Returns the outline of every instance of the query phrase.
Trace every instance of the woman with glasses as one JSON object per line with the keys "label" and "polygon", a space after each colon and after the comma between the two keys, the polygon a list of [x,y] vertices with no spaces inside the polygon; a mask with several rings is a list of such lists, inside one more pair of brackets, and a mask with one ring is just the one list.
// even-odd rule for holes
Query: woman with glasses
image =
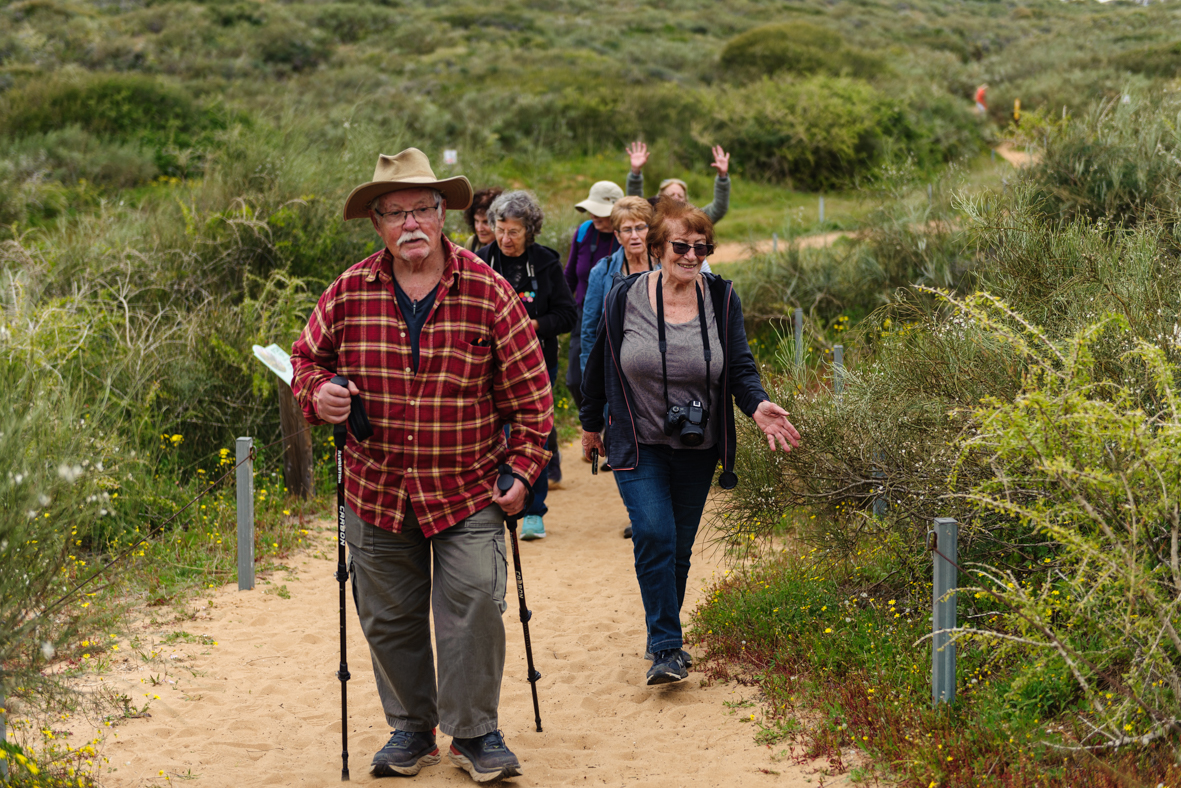
{"label": "woman with glasses", "polygon": [[[744,331],[741,304],[730,282],[701,269],[703,259],[713,251],[713,225],[701,210],[677,201],[661,201],[647,234],[646,247],[660,269],[633,274],[617,282],[605,297],[602,319],[584,371],[581,413],[583,453],[597,449],[609,459],[632,525],[635,566],[645,610],[648,639],[645,656],[654,662],[646,674],[649,686],[685,679],[692,661],[683,646],[680,617],[694,540],[718,460],[723,464],[719,484],[726,490],[736,486],[734,403],[763,431],[770,448],[789,451],[800,439],[785,410],[771,401],[763,388]],[[611,418],[603,418],[606,404]]]}
{"label": "woman with glasses", "polygon": [[[556,377],[558,362],[558,335],[574,330],[577,318],[575,302],[566,282],[558,251],[535,242],[543,223],[543,212],[536,199],[527,191],[512,191],[499,195],[486,210],[494,235],[493,242],[478,251],[477,255],[508,281],[523,302],[542,347],[551,385]],[[547,509],[545,502],[550,481],[560,481],[560,461],[555,425],[546,446],[554,453],[549,465],[534,485],[534,501],[525,511],[520,530],[522,540],[540,539],[546,536],[543,519]]]}

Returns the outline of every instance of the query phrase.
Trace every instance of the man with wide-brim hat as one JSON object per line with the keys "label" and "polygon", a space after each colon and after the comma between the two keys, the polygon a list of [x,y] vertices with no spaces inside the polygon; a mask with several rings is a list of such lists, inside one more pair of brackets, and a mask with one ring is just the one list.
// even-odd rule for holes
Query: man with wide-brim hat
{"label": "man with wide-brim hat", "polygon": [[[582,322],[582,312],[590,271],[598,261],[611,255],[619,248],[610,218],[615,202],[624,197],[624,192],[618,185],[610,181],[600,181],[593,184],[586,199],[576,203],[575,209],[592,217],[578,226],[572,239],[570,251],[564,271],[565,277],[577,307],[576,325],[580,326]],[[566,383],[577,408],[581,402],[581,369],[579,361],[581,352],[581,339],[577,330],[570,335]]]}
{"label": "man with wide-brim hat", "polygon": [[[294,393],[310,423],[342,423],[349,415],[351,394],[361,397],[375,434],[360,444],[351,434],[344,450],[347,538],[358,617],[370,648],[379,694],[392,737],[373,759],[374,776],[412,775],[440,760],[434,728],[453,737],[448,757],[480,783],[521,774],[520,764],[501,737],[497,714],[505,654],[505,515],[523,511],[526,494],[521,479],[535,481],[550,458],[545,446],[553,421],[552,397],[541,347],[522,303],[506,281],[472,253],[451,243],[443,234],[445,212],[468,207],[473,190],[465,177],[436,178],[424,153],[412,147],[394,156],[380,155],[372,181],[355,188],[345,202],[345,219],[368,217],[385,248],[348,269],[324,292],[292,351]],[[506,494],[495,488],[498,464],[507,462],[519,478]],[[433,609],[438,660],[432,652],[429,617]],[[335,374],[349,379],[348,389],[329,382]]]}

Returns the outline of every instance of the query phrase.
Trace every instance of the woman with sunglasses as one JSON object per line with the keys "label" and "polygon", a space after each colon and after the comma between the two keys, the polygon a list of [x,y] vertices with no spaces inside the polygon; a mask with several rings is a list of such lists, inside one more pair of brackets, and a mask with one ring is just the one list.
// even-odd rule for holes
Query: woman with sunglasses
{"label": "woman with sunglasses", "polygon": [[[632,525],[635,565],[645,611],[648,640],[645,656],[654,662],[646,674],[649,686],[687,678],[691,661],[683,646],[680,618],[694,540],[718,460],[723,464],[719,485],[728,490],[738,484],[734,469],[736,437],[734,403],[756,422],[771,447],[789,451],[800,439],[785,410],[771,401],[763,388],[745,334],[740,302],[729,281],[701,270],[702,262],[712,251],[713,225],[700,209],[672,200],[660,202],[646,239],[647,251],[661,268],[628,276],[615,284],[605,298],[600,326],[584,371],[580,419],[584,454],[596,448],[609,459]],[[604,405],[609,407],[610,419],[604,419]]]}

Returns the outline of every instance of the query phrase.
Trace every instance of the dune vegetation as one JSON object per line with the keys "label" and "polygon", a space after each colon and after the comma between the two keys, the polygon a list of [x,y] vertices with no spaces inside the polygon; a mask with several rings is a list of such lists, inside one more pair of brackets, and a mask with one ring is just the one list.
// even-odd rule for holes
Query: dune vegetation
{"label": "dune vegetation", "polygon": [[[280,437],[276,379],[252,357],[251,344],[290,346],[323,286],[376,247],[369,227],[341,221],[342,197],[371,175],[375,154],[419,146],[440,172],[535,190],[548,213],[540,241],[564,250],[580,218],[572,206],[596,179],[624,180],[626,142],[643,138],[653,148],[646,183],[675,175],[688,181],[691,198],[711,191],[710,144],[733,152],[734,198],[718,237],[739,243],[779,233],[784,247],[722,271],[737,281],[769,384],[794,413],[806,440],[799,452],[770,459],[746,436],[740,490],[720,500],[718,521],[749,568],[722,585],[697,617],[698,638],[714,674],[762,683],[767,742],[801,736],[838,764],[852,746],[869,754],[863,776],[912,785],[1075,785],[1174,784],[1180,690],[1175,604],[1179,594],[1175,377],[1178,335],[1178,12],[1170,4],[881,0],[516,2],[497,7],[429,2],[333,2],[21,0],[0,6],[0,413],[0,691],[20,715],[77,708],[60,681],[112,657],[106,642],[127,605],[183,618],[194,592],[234,578],[232,444],[238,434],[268,445]],[[933,516],[960,519],[964,585],[961,702],[937,713],[925,707],[930,560],[921,543]],[[264,575],[300,546],[318,503],[285,498],[279,446],[258,452],[258,545]],[[3,745],[17,785],[101,782],[101,768],[35,737]],[[1001,175],[986,151],[1003,140],[1038,154],[1036,167]],[[807,313],[805,364],[796,366],[786,320],[797,306]],[[819,250],[785,243],[803,233],[840,227],[853,237]],[[829,357],[838,342],[849,365],[843,396],[832,395]],[[314,438],[325,490],[329,435],[315,429]],[[795,707],[822,708],[822,721],[798,728]],[[569,431],[576,415],[559,387],[558,416]],[[971,97],[987,82],[989,112],[977,117]],[[104,714],[132,714],[128,699],[107,699]],[[783,543],[792,546],[775,556],[740,546]],[[813,209],[819,191],[831,206],[823,227]],[[455,238],[467,234],[456,211],[446,225]],[[457,167],[442,164],[444,148],[460,152]]]}

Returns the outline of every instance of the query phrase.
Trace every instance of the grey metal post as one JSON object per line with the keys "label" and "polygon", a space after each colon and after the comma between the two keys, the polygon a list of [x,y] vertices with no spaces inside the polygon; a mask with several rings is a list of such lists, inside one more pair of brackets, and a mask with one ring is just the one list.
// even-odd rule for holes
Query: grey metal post
{"label": "grey metal post", "polygon": [[934,518],[933,591],[932,690],[933,705],[954,703],[956,684],[956,656],[955,645],[948,630],[954,629],[957,625],[956,592],[958,581],[957,562],[958,522],[952,518]]}
{"label": "grey metal post", "polygon": [[843,394],[843,390],[844,382],[843,345],[837,343],[833,348],[834,368],[833,372],[834,390],[839,395]]}
{"label": "grey metal post", "polygon": [[929,203],[933,202],[932,201],[932,184],[929,183],[927,188],[928,198]]}
{"label": "grey metal post", "polygon": [[995,149],[991,149],[993,150],[990,150],[990,158],[993,163],[995,163],[996,153]]}
{"label": "grey metal post", "polygon": [[795,363],[797,367],[801,367],[803,363],[803,349],[802,345],[803,331],[803,311],[801,307],[794,310],[794,332],[795,354]]}
{"label": "grey metal post", "polygon": [[774,254],[777,254],[778,250],[778,237],[776,232],[773,232],[772,239],[773,244],[772,249]]}
{"label": "grey metal post", "polygon": [[823,223],[825,220],[825,207],[824,198],[822,194],[819,198],[819,223]]}
{"label": "grey metal post", "polygon": [[236,443],[237,541],[238,590],[250,590],[254,588],[254,503],[253,460],[251,456],[253,447],[253,439],[249,437],[238,437]]}
{"label": "grey metal post", "polygon": [[[888,501],[885,495],[879,495],[874,500],[872,504],[872,512],[874,516],[881,517],[885,517],[888,507]],[[872,478],[884,480],[881,485],[884,491],[884,483],[885,475],[883,471],[879,470],[875,470],[872,474]],[[880,451],[874,452],[874,460],[880,465],[884,463],[884,453]]]}

